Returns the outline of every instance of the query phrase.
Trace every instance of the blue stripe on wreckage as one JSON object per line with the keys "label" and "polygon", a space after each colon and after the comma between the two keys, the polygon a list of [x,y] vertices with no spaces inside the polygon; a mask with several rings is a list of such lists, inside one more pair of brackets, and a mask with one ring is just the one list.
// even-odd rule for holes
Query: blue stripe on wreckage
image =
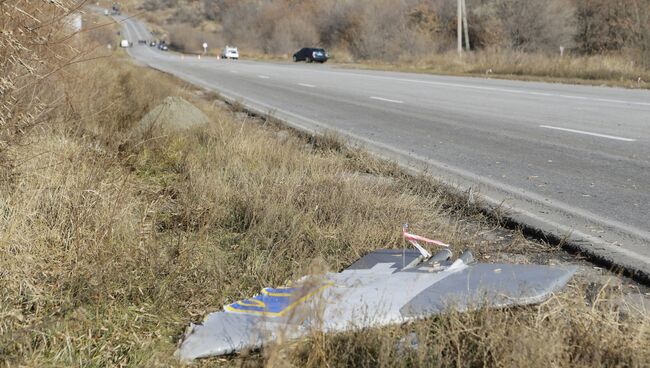
{"label": "blue stripe on wreckage", "polygon": [[295,301],[293,296],[290,294],[283,296],[274,296],[265,294],[261,294],[248,299],[243,300],[230,304],[225,307],[226,311],[233,312],[259,314],[271,316],[279,315]]}
{"label": "blue stripe on wreckage", "polygon": [[269,317],[277,317],[301,303],[312,297],[317,293],[334,284],[331,282],[325,282],[319,287],[304,295],[303,289],[299,287],[295,288],[290,287],[270,288],[266,288],[262,290],[262,294],[227,305],[223,308],[227,312],[261,315]]}

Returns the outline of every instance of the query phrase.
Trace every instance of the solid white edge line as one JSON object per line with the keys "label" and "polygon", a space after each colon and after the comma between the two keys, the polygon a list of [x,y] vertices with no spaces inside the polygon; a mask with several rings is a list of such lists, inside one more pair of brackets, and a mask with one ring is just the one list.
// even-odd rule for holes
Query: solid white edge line
{"label": "solid white edge line", "polygon": [[405,103],[402,101],[389,99],[380,97],[372,96],[368,98],[372,99],[387,102],[401,104]]}
{"label": "solid white edge line", "polygon": [[540,128],[552,129],[553,130],[564,131],[573,133],[586,135],[604,138],[622,141],[629,142],[635,142],[636,139],[627,138],[609,135],[578,130],[566,128],[544,125],[540,125]]}

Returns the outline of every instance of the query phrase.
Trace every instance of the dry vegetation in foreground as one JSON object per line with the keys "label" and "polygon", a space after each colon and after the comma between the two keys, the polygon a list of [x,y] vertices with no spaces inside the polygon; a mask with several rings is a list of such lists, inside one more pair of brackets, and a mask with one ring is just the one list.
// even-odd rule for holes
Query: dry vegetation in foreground
{"label": "dry vegetation in foreground", "polygon": [[[189,87],[165,75],[133,65],[123,58],[107,58],[70,65],[45,79],[37,78],[32,92],[50,107],[30,129],[3,138],[3,179],[0,194],[0,366],[178,366],[172,352],[185,326],[228,302],[255,293],[263,286],[279,285],[322,266],[337,271],[375,247],[400,246],[399,226],[407,219],[420,232],[445,239],[459,249],[471,248],[483,259],[496,260],[501,253],[532,254],[546,261],[559,254],[551,247],[534,246],[519,235],[507,242],[483,237],[494,225],[430,179],[405,176],[395,165],[376,160],[359,151],[345,149],[338,140],[330,136],[308,139],[225,110],[204,94],[201,98]],[[585,284],[578,279],[563,293],[539,306],[462,314],[452,313],[410,325],[335,335],[316,335],[306,340],[271,347],[258,354],[227,360],[206,360],[199,365],[340,366],[584,366],[645,366],[650,360],[650,317],[628,312],[617,302],[628,286]],[[141,140],[130,134],[144,114],[169,95],[187,97],[211,118],[208,127],[180,132],[152,131]],[[3,132],[19,123],[31,107],[11,98],[22,94],[25,79],[13,79],[14,86],[1,95],[3,106],[12,106],[14,114],[3,116]],[[416,349],[400,349],[398,341],[414,332],[420,342]],[[0,47],[3,68],[22,54]],[[30,2],[32,14],[51,14],[51,4]],[[42,62],[35,73],[47,72],[52,65]],[[14,11],[3,2],[2,11]],[[33,49],[37,56],[48,50]]]}

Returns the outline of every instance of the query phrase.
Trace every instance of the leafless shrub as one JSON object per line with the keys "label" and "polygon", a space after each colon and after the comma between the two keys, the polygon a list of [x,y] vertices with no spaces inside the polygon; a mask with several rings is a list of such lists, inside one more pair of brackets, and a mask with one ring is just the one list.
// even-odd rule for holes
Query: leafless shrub
{"label": "leafless shrub", "polygon": [[188,5],[184,6],[176,7],[174,12],[173,19],[177,22],[191,25],[195,27],[199,25],[205,18],[201,7],[194,5]]}
{"label": "leafless shrub", "polygon": [[650,68],[650,4],[647,4],[646,7],[641,9],[639,13],[640,13],[638,20],[639,30],[639,34],[636,43],[640,54],[637,58],[638,61],[639,59],[642,66],[643,64],[646,68]]}
{"label": "leafless shrub", "polygon": [[220,36],[212,32],[206,32],[198,30],[186,24],[180,24],[168,27],[169,35],[169,41],[171,46],[180,51],[186,53],[197,54],[203,52],[202,43],[207,43],[212,50],[219,49],[225,44]]}
{"label": "leafless shrub", "polygon": [[639,29],[641,8],[639,2],[635,0],[609,1],[603,0],[574,0],[577,8],[576,16],[579,27],[576,39],[578,49],[585,53],[592,54],[620,50],[630,45]]}
{"label": "leafless shrub", "polygon": [[[452,0],[321,0],[317,1],[261,0],[203,0],[199,2],[181,2],[170,22],[198,25],[202,20],[218,23],[217,31],[227,43],[237,44],[253,52],[281,55],[303,46],[322,46],[362,60],[395,61],[399,59],[416,60],[432,53],[445,52],[455,48],[456,30],[456,4]],[[471,46],[476,50],[499,48],[536,53],[557,53],[561,47],[568,51],[591,54],[615,51],[629,55],[642,64],[647,63],[649,7],[647,3],[639,0],[623,0],[616,2],[604,0],[467,0]],[[160,7],[172,0],[146,0]]]}
{"label": "leafless shrub", "polygon": [[144,10],[151,11],[175,7],[178,5],[178,0],[146,0],[142,2],[142,7]]}
{"label": "leafless shrub", "polygon": [[20,145],[32,129],[42,123],[54,104],[60,102],[55,92],[59,88],[52,81],[51,74],[73,62],[81,54],[65,44],[73,30],[68,27],[64,19],[76,5],[74,1],[61,0],[48,2],[24,1],[17,3],[4,1],[0,2],[0,13],[3,14],[0,23],[0,90],[0,171],[0,179],[6,179],[11,171],[11,150],[13,145]]}
{"label": "leafless shrub", "polygon": [[[574,7],[568,0],[532,1],[510,0],[498,0],[476,1],[468,0],[468,7],[470,30],[470,37],[474,48],[501,47],[527,52],[553,51],[558,50],[562,46],[568,49],[573,46],[576,23],[574,17]],[[448,25],[447,33],[451,38],[455,33],[455,24],[454,19],[456,12],[455,8],[447,3],[440,5]]]}
{"label": "leafless shrub", "polygon": [[202,5],[203,12],[206,19],[213,21],[221,19],[222,8],[221,7],[224,1],[222,0],[203,0]]}
{"label": "leafless shrub", "polygon": [[[432,49],[433,45],[430,35],[421,33],[419,28],[411,26],[408,17],[409,4],[405,3],[397,4],[390,0],[366,2],[360,17],[359,25],[351,38],[351,51],[360,59],[380,59],[392,61],[406,54],[417,55]],[[386,19],[392,19],[388,23]]]}
{"label": "leafless shrub", "polygon": [[629,54],[642,65],[647,67],[650,53],[650,29],[648,25],[650,21],[650,5],[647,1],[629,0],[614,1],[594,0],[574,0],[577,9],[576,16],[578,27],[576,38],[576,47],[578,51],[587,54],[599,54],[616,52]]}

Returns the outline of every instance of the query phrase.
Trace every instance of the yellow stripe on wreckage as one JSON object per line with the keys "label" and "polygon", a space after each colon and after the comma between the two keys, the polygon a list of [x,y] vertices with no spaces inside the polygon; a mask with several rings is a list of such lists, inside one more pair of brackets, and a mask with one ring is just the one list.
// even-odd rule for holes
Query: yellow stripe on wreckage
{"label": "yellow stripe on wreckage", "polygon": [[305,288],[296,287],[264,288],[260,294],[253,297],[232,303],[223,307],[226,312],[243,314],[258,315],[268,317],[278,317],[282,316],[299,305],[302,304],[327,288],[333,285],[332,281],[315,288],[310,292],[306,294],[302,294]]}

